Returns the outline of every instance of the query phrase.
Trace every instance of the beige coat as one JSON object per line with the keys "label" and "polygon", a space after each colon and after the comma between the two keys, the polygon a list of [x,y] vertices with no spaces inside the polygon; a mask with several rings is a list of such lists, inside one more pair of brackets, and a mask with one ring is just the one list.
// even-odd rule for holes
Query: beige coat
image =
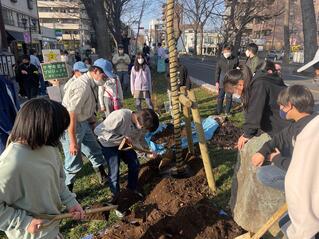
{"label": "beige coat", "polygon": [[309,123],[297,137],[291,162],[285,180],[285,188],[286,198],[288,206],[288,210],[291,221],[291,225],[287,228],[287,235],[289,239],[308,239],[313,238],[315,234],[319,232],[319,152],[319,115]]}

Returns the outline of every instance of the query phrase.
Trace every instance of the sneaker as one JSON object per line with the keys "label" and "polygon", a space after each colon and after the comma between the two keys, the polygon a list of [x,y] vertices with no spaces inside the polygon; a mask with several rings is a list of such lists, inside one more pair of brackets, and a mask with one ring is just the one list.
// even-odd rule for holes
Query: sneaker
{"label": "sneaker", "polygon": [[130,192],[137,196],[141,198],[145,198],[144,197],[143,193],[135,189],[136,190],[129,190]]}

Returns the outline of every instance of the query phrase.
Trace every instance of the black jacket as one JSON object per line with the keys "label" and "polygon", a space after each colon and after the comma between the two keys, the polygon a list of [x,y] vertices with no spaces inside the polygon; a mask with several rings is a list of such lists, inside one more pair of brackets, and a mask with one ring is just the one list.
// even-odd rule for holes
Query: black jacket
{"label": "black jacket", "polygon": [[228,58],[227,59],[222,55],[217,64],[215,74],[215,78],[216,82],[220,84],[219,88],[224,88],[223,84],[224,78],[226,73],[231,70],[236,68],[237,67],[239,63],[238,58],[232,55]]}
{"label": "black jacket", "polygon": [[188,72],[188,70],[184,65],[180,64],[178,69],[179,75],[179,86],[186,86],[187,90],[190,90],[191,88],[191,84],[192,86],[191,82]]}
{"label": "black jacket", "polygon": [[311,120],[315,118],[318,114],[313,114],[303,118],[287,127],[274,136],[271,140],[265,143],[259,151],[266,159],[272,152],[274,152],[276,147],[280,151],[280,155],[278,155],[273,159],[273,163],[278,167],[286,171],[287,171],[292,157],[293,152],[294,144],[298,135]]}
{"label": "black jacket", "polygon": [[[35,88],[39,87],[39,74],[38,70],[36,66],[30,63],[29,65],[21,64],[19,66],[17,72],[17,79],[24,82],[25,85],[29,87],[33,87]],[[29,74],[22,74],[22,70],[24,70]]]}
{"label": "black jacket", "polygon": [[281,119],[279,115],[279,106],[277,103],[277,99],[279,94],[286,86],[281,78],[277,75],[273,74],[269,74],[266,72],[258,72],[255,76],[248,90],[250,94],[248,101],[248,106],[244,113],[245,117],[245,121],[243,126],[244,130],[244,136],[250,138],[257,135],[261,131],[265,132],[272,136],[276,133],[279,132],[291,123],[286,120]]}

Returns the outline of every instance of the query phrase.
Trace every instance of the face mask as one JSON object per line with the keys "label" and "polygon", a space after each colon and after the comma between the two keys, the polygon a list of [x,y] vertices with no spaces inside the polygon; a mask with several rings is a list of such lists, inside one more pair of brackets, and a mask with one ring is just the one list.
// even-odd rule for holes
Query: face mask
{"label": "face mask", "polygon": [[103,86],[105,83],[106,82],[102,80],[98,80],[100,81],[94,79],[95,84],[98,86]]}
{"label": "face mask", "polygon": [[231,55],[231,53],[230,52],[227,52],[223,53],[223,54],[226,59],[230,57]]}
{"label": "face mask", "polygon": [[245,53],[247,55],[245,56],[249,58],[250,56],[250,53],[247,49]]}
{"label": "face mask", "polygon": [[233,95],[234,100],[235,99],[240,100],[241,98],[241,96],[235,93]]}
{"label": "face mask", "polygon": [[119,50],[119,54],[123,54],[124,52],[124,50]]}
{"label": "face mask", "polygon": [[279,114],[281,119],[286,120],[287,114],[289,112],[285,112],[281,109],[280,108]]}
{"label": "face mask", "polygon": [[141,66],[144,62],[144,59],[138,59],[138,62]]}

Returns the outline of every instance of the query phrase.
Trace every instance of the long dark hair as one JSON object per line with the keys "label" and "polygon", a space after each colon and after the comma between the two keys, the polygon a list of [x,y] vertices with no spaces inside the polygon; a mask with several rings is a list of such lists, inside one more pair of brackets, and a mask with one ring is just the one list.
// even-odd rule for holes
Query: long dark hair
{"label": "long dark hair", "polygon": [[21,109],[18,114],[13,127],[12,132],[10,136],[10,142],[21,142],[27,144],[33,150],[41,147],[45,145],[57,147],[59,143],[60,138],[69,125],[70,119],[68,111],[59,103],[48,99],[42,98],[37,98],[26,102]]}
{"label": "long dark hair", "polygon": [[[142,67],[143,72],[145,70],[147,65],[145,57],[143,53],[142,52],[138,52],[136,55],[134,63],[134,69],[137,73]],[[142,65],[141,66],[138,62],[138,58],[141,57],[145,60],[144,61]]]}
{"label": "long dark hair", "polygon": [[235,87],[239,82],[241,80],[245,81],[244,82],[243,93],[242,91],[241,100],[243,104],[245,110],[246,109],[248,108],[248,103],[250,96],[250,90],[252,82],[252,73],[250,69],[246,65],[242,64],[236,69],[230,70],[230,71],[226,73],[224,80],[224,86],[227,92],[227,89]]}

